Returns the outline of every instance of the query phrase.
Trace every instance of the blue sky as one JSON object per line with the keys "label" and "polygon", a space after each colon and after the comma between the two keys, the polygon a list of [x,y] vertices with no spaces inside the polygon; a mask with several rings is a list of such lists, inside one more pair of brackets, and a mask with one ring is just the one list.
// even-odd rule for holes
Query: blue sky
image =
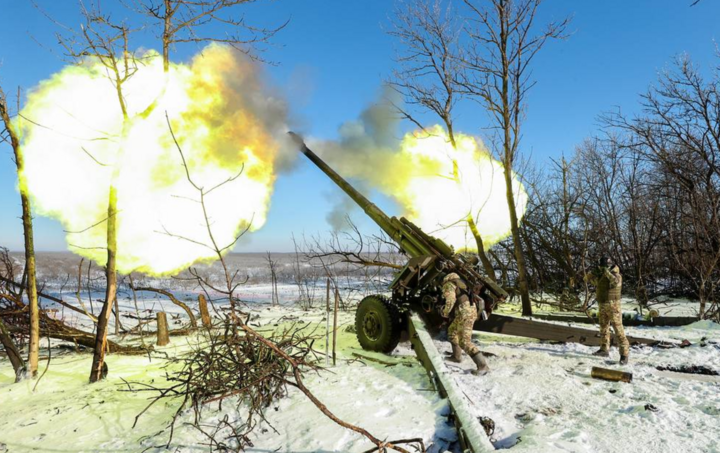
{"label": "blue sky", "polygon": [[[674,56],[686,52],[706,70],[720,65],[715,53],[719,33],[720,2],[708,0],[690,8],[691,0],[609,0],[597,1],[545,0],[538,23],[573,15],[569,39],[548,44],[535,61],[533,76],[538,83],[530,94],[521,151],[543,166],[552,158],[570,154],[583,139],[598,133],[597,115],[617,107],[628,113],[637,111],[638,95],[657,79],[658,72],[670,66]],[[287,93],[298,128],[317,138],[336,138],[339,125],[354,118],[377,97],[382,83],[394,69],[395,44],[388,34],[394,9],[403,4],[392,0],[280,0],[259,2],[246,10],[249,22],[267,26],[291,20],[264,56],[279,64],[265,68],[273,83]],[[292,251],[291,235],[324,233],[330,228],[325,219],[337,190],[318,170],[302,159],[293,172],[279,177],[266,226],[239,245],[234,251]],[[13,99],[17,86],[26,91],[64,66],[54,35],[58,28],[24,0],[0,0],[0,83]],[[21,211],[10,147],[0,144],[0,244],[14,250],[22,249]],[[61,226],[51,219],[36,217],[35,224],[36,250],[66,250]],[[482,135],[487,116],[478,106],[468,103],[460,108],[456,126],[461,132]],[[76,27],[80,23],[75,2],[71,0],[38,1],[56,20]],[[124,14],[115,1],[103,0],[102,5],[114,12],[116,18]],[[373,193],[382,208],[397,214],[394,204]],[[176,55],[185,60],[198,49],[184,46]],[[364,228],[370,226],[359,211],[352,214]],[[139,44],[155,48],[150,37]]]}

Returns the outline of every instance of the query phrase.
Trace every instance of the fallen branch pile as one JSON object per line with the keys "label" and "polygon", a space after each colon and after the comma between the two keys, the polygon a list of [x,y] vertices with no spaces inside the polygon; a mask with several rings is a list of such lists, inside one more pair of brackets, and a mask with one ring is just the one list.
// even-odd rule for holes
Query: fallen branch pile
{"label": "fallen branch pile", "polygon": [[[134,392],[141,391],[154,393],[150,403],[135,419],[135,424],[148,409],[162,399],[182,399],[169,426],[170,434],[166,447],[171,444],[175,423],[185,409],[192,408],[195,415],[195,427],[202,431],[208,439],[212,450],[241,451],[252,445],[249,435],[259,421],[264,420],[264,410],[275,401],[286,395],[291,371],[289,364],[273,350],[253,335],[247,335],[229,322],[221,332],[210,332],[207,343],[197,345],[189,354],[171,359],[166,374],[169,387],[161,387],[139,382],[128,383],[128,389]],[[294,324],[270,337],[271,341],[299,363],[303,363],[310,370],[317,370],[312,349],[313,335],[306,326],[300,327]],[[246,408],[246,414],[242,420],[227,420],[210,432],[202,428],[199,422],[204,404],[217,402],[219,408],[228,397],[234,397],[233,405]]]}
{"label": "fallen branch pile", "polygon": [[[68,325],[61,320],[50,317],[45,310],[40,310],[40,336],[66,341],[92,349],[95,345],[95,338],[93,334]],[[27,335],[29,331],[29,307],[13,294],[0,293],[0,317],[6,327],[7,332],[17,338]],[[108,340],[108,352],[127,354],[143,354],[147,352],[146,348],[131,346],[125,346]]]}
{"label": "fallen branch pile", "polygon": [[[135,425],[144,413],[158,402],[168,399],[181,399],[180,403],[169,425],[170,437],[162,447],[170,448],[175,425],[185,409],[191,408],[194,413],[193,425],[206,436],[211,451],[243,451],[252,446],[251,434],[259,422],[265,421],[265,410],[279,399],[287,395],[288,387],[295,387],[308,397],[316,407],[337,424],[361,434],[377,446],[371,451],[387,452],[392,450],[407,453],[399,444],[416,444],[420,446],[419,451],[425,451],[422,439],[412,439],[395,442],[386,442],[376,438],[363,429],[342,421],[329,411],[303,383],[303,373],[320,371],[318,356],[313,349],[313,343],[318,337],[308,324],[291,324],[267,337],[260,335],[245,323],[227,323],[222,333],[209,331],[208,343],[199,344],[187,355],[171,359],[165,376],[170,386],[162,387],[140,382],[128,383],[128,391],[154,393],[149,404],[135,419]],[[225,401],[232,401],[241,417],[233,420],[227,415],[210,429],[200,422],[202,410],[205,404],[218,403],[218,410]],[[269,429],[275,429],[268,423]]]}

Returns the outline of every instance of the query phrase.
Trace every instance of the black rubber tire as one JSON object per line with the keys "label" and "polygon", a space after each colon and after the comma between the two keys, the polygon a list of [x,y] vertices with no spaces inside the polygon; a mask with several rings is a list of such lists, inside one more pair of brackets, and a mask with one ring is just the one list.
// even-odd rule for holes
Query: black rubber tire
{"label": "black rubber tire", "polygon": [[364,298],[357,307],[355,324],[357,337],[359,342],[363,349],[378,352],[388,353],[395,349],[400,340],[401,332],[401,321],[399,312],[396,306],[394,305],[384,297],[379,295],[372,295]]}

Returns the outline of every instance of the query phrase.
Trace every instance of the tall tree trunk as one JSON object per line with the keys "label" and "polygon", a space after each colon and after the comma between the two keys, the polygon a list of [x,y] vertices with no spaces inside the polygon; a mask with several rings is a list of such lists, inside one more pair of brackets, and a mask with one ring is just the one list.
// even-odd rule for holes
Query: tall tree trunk
{"label": "tall tree trunk", "polygon": [[488,277],[497,283],[497,281],[494,269],[491,262],[488,257],[485,251],[483,240],[475,222],[472,216],[468,216],[467,222],[470,229],[476,242],[478,250],[478,255],[483,266],[483,268]]}
{"label": "tall tree trunk", "polygon": [[[37,291],[36,268],[32,221],[30,204],[23,176],[21,184],[21,191],[22,213],[27,273],[27,281],[28,287],[27,296],[29,301],[30,313],[30,325],[28,371],[31,378],[37,377],[39,350],[39,307]],[[17,167],[20,168],[19,162]]]}
{"label": "tall tree trunk", "polygon": [[518,219],[515,204],[515,198],[512,185],[512,173],[507,167],[505,168],[506,194],[510,216],[512,237],[513,237],[514,250],[518,271],[518,285],[522,302],[522,316],[532,316],[532,306],[530,301],[525,258],[523,253]]}
{"label": "tall tree trunk", "polygon": [[11,122],[4,93],[0,89],[0,114],[7,130],[14,153],[16,164],[21,198],[25,253],[27,284],[27,296],[29,301],[30,313],[28,373],[32,379],[37,376],[39,349],[39,311],[37,291],[36,270],[31,208],[24,171],[24,158],[17,135]]}
{"label": "tall tree trunk", "polygon": [[115,185],[115,177],[110,188],[109,196],[107,226],[107,242],[106,287],[105,298],[102,309],[98,318],[96,340],[90,377],[90,382],[96,382],[104,378],[103,372],[105,361],[105,355],[107,347],[107,333],[108,323],[113,303],[116,297],[117,291],[116,255],[117,251],[117,190]]}
{"label": "tall tree trunk", "polygon": [[[516,98],[511,107],[510,90],[510,65],[507,47],[510,41],[511,28],[509,22],[509,10],[512,6],[500,1],[498,15],[501,28],[499,39],[503,79],[502,83],[501,102],[503,116],[502,120],[503,134],[503,163],[506,188],[506,195],[510,217],[511,233],[513,238],[514,250],[518,271],[518,287],[521,296],[523,316],[532,316],[532,309],[529,294],[525,259],[522,248],[522,239],[520,233],[512,181],[512,171],[515,158],[518,135],[518,116],[520,112],[518,93],[516,93]],[[515,121],[515,134],[513,137],[513,122],[512,117]]]}
{"label": "tall tree trunk", "polygon": [[169,72],[169,57],[172,34],[171,30],[172,24],[172,13],[173,6],[171,0],[164,0],[163,35],[162,33],[163,56],[163,69],[166,74]]}

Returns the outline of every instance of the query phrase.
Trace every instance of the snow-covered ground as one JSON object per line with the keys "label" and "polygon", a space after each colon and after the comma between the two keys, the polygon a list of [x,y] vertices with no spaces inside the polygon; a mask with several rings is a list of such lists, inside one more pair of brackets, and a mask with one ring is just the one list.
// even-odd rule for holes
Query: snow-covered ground
{"label": "snow-covered ground", "polygon": [[[629,334],[660,339],[689,339],[694,345],[683,349],[632,348],[630,366],[618,367],[616,363],[590,356],[591,348],[575,344],[551,344],[519,338],[477,333],[474,340],[486,351],[497,355],[489,359],[492,373],[480,378],[470,375],[471,364],[467,357],[461,365],[449,364],[446,370],[469,400],[475,415],[493,418],[496,428],[491,438],[495,446],[521,452],[720,452],[720,378],[656,371],[658,365],[705,365],[720,372],[720,325],[705,321],[680,328],[627,328]],[[180,402],[164,402],[150,409],[132,429],[134,418],[147,405],[146,395],[126,392],[124,381],[163,383],[165,361],[162,356],[109,356],[110,377],[103,383],[88,385],[91,354],[53,348],[49,369],[34,392],[34,382],[13,383],[12,369],[4,356],[0,358],[0,452],[49,451],[163,451],[168,432],[163,431]],[[423,437],[430,452],[457,451],[456,433],[447,420],[448,404],[430,389],[430,381],[407,344],[401,344],[390,358],[361,351],[354,334],[344,329],[353,323],[354,312],[342,312],[337,365],[321,373],[308,375],[307,384],[330,409],[347,422],[358,424],[382,439]],[[366,440],[330,422],[300,393],[291,389],[289,396],[267,410],[270,426],[262,425],[253,434],[254,452],[362,452],[372,447]],[[282,318],[292,317],[324,328],[323,287],[318,288],[319,299],[313,310],[302,310],[292,303],[298,295],[297,285],[281,284],[278,291],[283,306],[269,307],[270,285],[256,284],[241,288],[241,297],[254,312],[254,325],[267,326]],[[154,293],[139,293],[138,307],[142,316],[151,316],[153,311],[166,310],[174,320],[171,329],[187,323],[182,309]],[[204,436],[188,424],[193,414],[185,414],[177,428],[171,451],[208,451]],[[600,381],[590,378],[591,366],[625,369],[635,376],[631,384]],[[214,406],[205,409],[203,422],[209,424],[222,417],[239,418],[232,404],[224,404],[222,413]],[[170,345],[158,349],[173,356],[188,350],[195,337],[172,337]],[[127,292],[119,297],[122,313],[135,314],[135,303]],[[174,293],[194,309],[198,294],[189,289]],[[391,367],[370,361],[357,361],[354,353],[399,363]],[[72,311],[58,309],[57,315],[88,328]],[[679,301],[664,315],[693,310]],[[441,339],[435,340],[439,350],[446,351],[450,346]],[[73,304],[73,292],[64,292],[65,299]],[[123,316],[126,328],[136,321]],[[626,301],[625,310],[632,311],[632,301]],[[322,351],[324,340],[314,345]],[[42,359],[41,373],[47,361]]]}
{"label": "snow-covered ground", "polygon": [[[86,452],[109,451],[164,451],[168,433],[164,431],[180,401],[160,403],[143,415],[136,427],[132,428],[135,416],[147,405],[147,395],[127,392],[123,381],[163,383],[165,361],[158,353],[151,357],[108,355],[109,379],[97,384],[87,384],[92,355],[54,351],[49,369],[34,392],[32,380],[13,385],[12,369],[6,359],[0,360],[0,452],[51,451]],[[407,346],[400,346],[392,358],[360,350],[354,334],[344,329],[353,323],[353,313],[345,312],[340,315],[338,343],[338,363],[319,374],[308,374],[306,384],[332,412],[347,422],[359,425],[380,439],[423,438],[431,453],[445,451],[457,438],[453,426],[447,422],[448,406],[431,388],[426,373]],[[291,389],[287,398],[281,400],[266,411],[269,425],[262,423],[254,433],[252,452],[363,452],[373,446],[364,438],[335,424],[327,418],[301,393]],[[285,307],[266,307],[256,310],[251,325],[268,326],[280,318],[293,318],[325,327],[324,312],[306,311]],[[208,451],[205,436],[189,425],[194,415],[190,412],[182,417],[175,433],[171,451]],[[212,404],[203,413],[203,423],[209,425],[227,415],[232,419],[240,417],[231,404],[225,403],[221,412]],[[188,351],[194,337],[171,337],[171,344],[157,350],[173,355]],[[353,353],[398,363],[392,367],[357,358]],[[320,341],[316,348],[324,351],[324,341]],[[47,362],[42,360],[41,373]]]}
{"label": "snow-covered ground", "polygon": [[[631,452],[635,453],[678,452],[720,452],[720,378],[658,371],[654,368],[659,365],[705,365],[720,372],[720,325],[704,321],[681,328],[628,328],[629,334],[662,339],[689,339],[694,346],[666,350],[648,347],[632,347],[630,365],[622,367],[617,365],[618,353],[615,349],[610,360],[591,356],[592,348],[576,344],[551,344],[486,334],[476,334],[475,339],[485,351],[497,355],[489,359],[492,372],[480,380],[467,372],[473,367],[468,358],[460,365],[449,364],[446,369],[470,399],[476,415],[490,417],[495,421],[496,430],[492,438],[497,448],[511,448],[515,452]],[[617,383],[591,379],[590,372],[593,365],[633,372],[633,383]],[[438,348],[448,350],[447,342],[436,341]],[[645,409],[649,403],[658,410]],[[699,345],[704,337],[705,346]]]}

